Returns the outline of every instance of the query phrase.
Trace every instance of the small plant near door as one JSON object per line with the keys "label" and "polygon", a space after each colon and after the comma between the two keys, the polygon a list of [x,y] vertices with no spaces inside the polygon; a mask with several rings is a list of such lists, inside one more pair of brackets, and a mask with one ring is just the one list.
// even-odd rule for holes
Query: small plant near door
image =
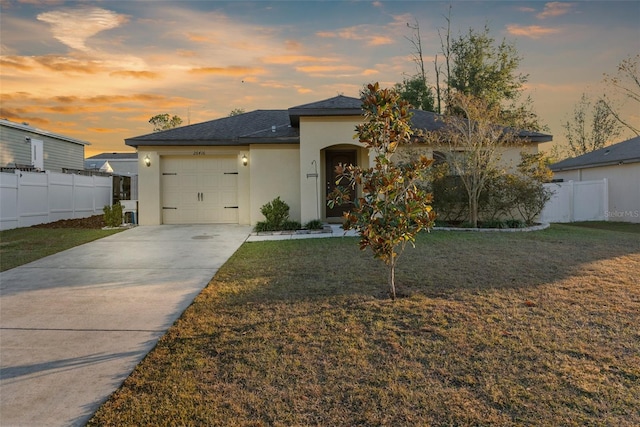
{"label": "small plant near door", "polygon": [[103,209],[104,217],[104,221],[107,227],[117,228],[122,224],[123,218],[123,209],[121,204],[118,202],[111,206],[105,205]]}
{"label": "small plant near door", "polygon": [[300,223],[289,220],[289,212],[290,208],[288,204],[280,199],[279,195],[277,198],[262,206],[260,210],[266,220],[258,222],[255,227],[256,232],[278,231],[287,230],[293,230],[301,228]]}

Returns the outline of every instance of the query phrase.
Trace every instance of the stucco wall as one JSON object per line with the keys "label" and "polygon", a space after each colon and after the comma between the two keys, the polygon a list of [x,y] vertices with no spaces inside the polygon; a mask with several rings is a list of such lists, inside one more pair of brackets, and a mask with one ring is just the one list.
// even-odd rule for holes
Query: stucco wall
{"label": "stucco wall", "polygon": [[631,163],[633,164],[614,165],[599,167],[557,172],[553,176],[558,179],[582,181],[596,180],[606,178],[608,181],[608,210],[605,214],[608,220],[613,221],[640,223],[640,163]]}
{"label": "stucco wall", "polygon": [[250,224],[254,225],[259,221],[264,221],[265,219],[260,210],[263,205],[278,197],[289,205],[291,220],[300,221],[301,217],[300,202],[300,163],[299,148],[298,144],[284,145],[256,145],[250,147],[249,165],[251,170],[250,179]]}
{"label": "stucco wall", "polygon": [[[301,197],[301,222],[304,223],[315,219],[325,219],[326,191],[326,167],[324,153],[327,148],[334,148],[338,149],[351,148],[357,149],[358,165],[368,167],[370,163],[369,155],[357,139],[352,138],[356,133],[355,126],[363,121],[360,116],[342,117],[300,117],[300,173],[299,177]],[[307,177],[307,174],[316,174],[316,164],[318,176],[317,180],[313,177]],[[320,213],[320,218],[318,218],[318,209]]]}

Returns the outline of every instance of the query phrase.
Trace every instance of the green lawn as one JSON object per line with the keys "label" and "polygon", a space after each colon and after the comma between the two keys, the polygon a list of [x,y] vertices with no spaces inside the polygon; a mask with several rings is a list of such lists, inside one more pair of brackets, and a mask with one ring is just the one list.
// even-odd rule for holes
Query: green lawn
{"label": "green lawn", "polygon": [[54,229],[44,228],[33,228],[29,227],[0,231],[0,271],[4,271],[36,260],[41,258],[115,233],[122,230],[58,228]]}
{"label": "green lawn", "polygon": [[554,225],[548,230],[531,233],[472,233],[438,232],[420,236],[415,249],[408,248],[398,265],[397,280],[406,296],[394,302],[384,297],[386,269],[367,252],[360,252],[355,238],[248,243],[243,245],[108,402],[97,413],[89,425],[224,426],[390,426],[439,425],[640,426],[640,239],[633,233]]}

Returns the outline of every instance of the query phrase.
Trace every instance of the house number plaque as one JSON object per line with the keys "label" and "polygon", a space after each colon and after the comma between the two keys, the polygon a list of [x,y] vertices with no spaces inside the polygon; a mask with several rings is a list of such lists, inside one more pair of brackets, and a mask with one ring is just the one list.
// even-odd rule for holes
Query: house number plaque
{"label": "house number plaque", "polygon": [[206,155],[205,151],[194,151],[193,154],[195,156],[204,156]]}

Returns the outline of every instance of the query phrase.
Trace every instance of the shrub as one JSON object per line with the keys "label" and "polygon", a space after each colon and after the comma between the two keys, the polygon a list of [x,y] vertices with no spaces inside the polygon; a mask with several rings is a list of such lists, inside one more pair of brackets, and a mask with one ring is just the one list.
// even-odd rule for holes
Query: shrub
{"label": "shrub", "polygon": [[513,193],[513,198],[515,207],[522,217],[527,225],[533,224],[534,220],[540,213],[551,196],[551,192],[547,189],[539,182],[525,177],[513,176],[511,186]]}
{"label": "shrub", "polygon": [[107,227],[118,227],[122,224],[123,216],[123,210],[121,204],[118,202],[110,206],[106,204],[103,208],[103,213],[104,221]]}
{"label": "shrub", "polygon": [[300,229],[302,225],[298,222],[289,220],[289,214],[290,206],[278,197],[277,198],[266,204],[261,207],[260,211],[265,216],[266,220],[258,222],[255,227],[255,231],[260,232],[270,231],[293,230]]}
{"label": "shrub", "polygon": [[322,221],[318,219],[317,219],[309,221],[305,224],[304,228],[310,230],[321,230],[325,227]]}
{"label": "shrub", "polygon": [[525,223],[521,220],[517,219],[507,219],[509,220],[505,220],[504,222],[508,229],[509,228],[523,228],[525,227]]}
{"label": "shrub", "polygon": [[302,226],[300,222],[291,220],[287,220],[283,222],[282,226],[282,230],[285,230],[290,231],[302,229]]}
{"label": "shrub", "polygon": [[449,174],[450,168],[446,162],[433,167],[431,171],[429,186],[433,196],[432,206],[434,210],[438,214],[438,218],[443,221],[450,222],[460,221],[466,218],[468,214],[468,197],[462,181],[460,177]]}
{"label": "shrub", "polygon": [[480,228],[494,228],[498,229],[505,228],[505,222],[495,219],[489,219],[491,220],[482,221],[479,225]]}

